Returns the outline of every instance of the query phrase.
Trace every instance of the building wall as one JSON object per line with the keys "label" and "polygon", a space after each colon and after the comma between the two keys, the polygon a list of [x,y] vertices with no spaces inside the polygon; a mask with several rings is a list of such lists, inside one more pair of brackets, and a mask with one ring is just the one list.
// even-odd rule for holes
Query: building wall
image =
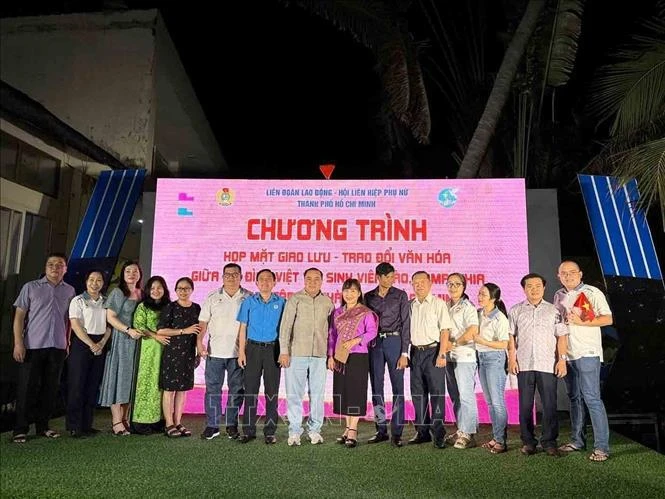
{"label": "building wall", "polygon": [[157,12],[153,10],[116,13],[110,17],[104,14],[82,14],[1,19],[0,57],[2,61],[0,75],[4,81],[38,101],[59,118],[129,165],[151,168],[154,140],[154,98],[155,38],[153,33]]}

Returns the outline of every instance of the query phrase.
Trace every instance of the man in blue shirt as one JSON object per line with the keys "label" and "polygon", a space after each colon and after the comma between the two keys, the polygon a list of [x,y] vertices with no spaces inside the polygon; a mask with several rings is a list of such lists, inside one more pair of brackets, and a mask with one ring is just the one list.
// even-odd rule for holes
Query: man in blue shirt
{"label": "man in blue shirt", "polygon": [[239,334],[239,352],[238,363],[245,371],[245,395],[243,421],[243,434],[239,441],[244,444],[256,438],[257,405],[261,376],[263,374],[266,415],[264,430],[265,444],[276,444],[275,432],[278,418],[278,392],[280,380],[280,367],[277,362],[280,350],[278,339],[280,322],[286,300],[271,292],[275,285],[275,274],[269,269],[262,269],[257,274],[257,285],[259,292],[246,299],[241,305],[237,319],[240,323]]}
{"label": "man in blue shirt", "polygon": [[395,278],[395,268],[389,263],[383,262],[376,266],[376,275],[379,286],[365,294],[365,304],[379,316],[379,332],[374,345],[369,347],[370,378],[377,433],[369,439],[369,443],[377,443],[388,440],[387,421],[384,399],[384,384],[385,368],[387,364],[393,394],[391,424],[392,445],[402,447],[401,437],[404,424],[404,370],[408,364],[408,354],[410,343],[410,304],[406,292],[393,286]]}

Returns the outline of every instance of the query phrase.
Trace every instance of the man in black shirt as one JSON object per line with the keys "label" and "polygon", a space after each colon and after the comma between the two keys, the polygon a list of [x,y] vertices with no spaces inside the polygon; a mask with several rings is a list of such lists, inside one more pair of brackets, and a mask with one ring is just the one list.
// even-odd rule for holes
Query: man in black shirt
{"label": "man in black shirt", "polygon": [[391,422],[391,441],[394,446],[401,447],[405,413],[404,388],[404,370],[408,364],[408,354],[410,342],[410,306],[406,292],[393,286],[395,278],[395,269],[390,263],[382,262],[375,268],[379,286],[365,294],[365,304],[379,316],[379,331],[375,345],[369,348],[370,378],[377,433],[369,439],[369,443],[377,443],[388,440],[387,418],[384,399],[384,385],[385,367],[387,363],[393,394]]}

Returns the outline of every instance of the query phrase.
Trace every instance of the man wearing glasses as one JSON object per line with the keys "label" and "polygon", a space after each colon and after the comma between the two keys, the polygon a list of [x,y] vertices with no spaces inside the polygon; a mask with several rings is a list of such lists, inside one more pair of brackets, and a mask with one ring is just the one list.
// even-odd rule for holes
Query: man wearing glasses
{"label": "man wearing glasses", "polygon": [[[240,286],[241,276],[241,266],[235,263],[227,263],[223,269],[223,286],[209,294],[202,305],[199,319],[200,333],[197,338],[197,349],[201,356],[206,358],[205,375],[206,388],[205,405],[207,424],[201,438],[209,440],[219,436],[219,428],[221,421],[221,394],[226,372],[228,393],[225,416],[226,433],[229,439],[237,439],[239,435],[238,428],[238,416],[244,393],[243,371],[238,362],[238,349],[237,345],[239,326],[237,319],[238,312],[242,303],[251,293]],[[208,345],[204,347],[204,336],[208,334]]]}
{"label": "man wearing glasses", "polygon": [[612,313],[604,295],[598,288],[582,283],[583,273],[575,261],[563,261],[559,267],[558,276],[564,287],[557,291],[554,297],[554,304],[565,318],[569,333],[567,360],[568,369],[565,379],[570,401],[571,441],[558,449],[563,452],[580,451],[586,447],[585,416],[584,406],[586,405],[592,424],[594,436],[594,449],[589,458],[593,461],[605,461],[609,456],[609,427],[605,408],[600,395],[600,370],[603,354],[600,327],[613,324]]}

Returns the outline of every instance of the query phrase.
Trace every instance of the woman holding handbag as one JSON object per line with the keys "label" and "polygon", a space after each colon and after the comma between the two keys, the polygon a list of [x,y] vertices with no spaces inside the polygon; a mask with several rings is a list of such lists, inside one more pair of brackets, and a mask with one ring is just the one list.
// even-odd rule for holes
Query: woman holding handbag
{"label": "woman holding handbag", "polygon": [[333,383],[333,410],[336,414],[345,415],[346,429],[336,441],[350,448],[357,447],[357,429],[359,418],[367,413],[367,394],[369,367],[368,347],[378,334],[378,318],[374,312],[364,305],[360,282],[356,279],[347,279],[342,285],[342,305],[333,311],[328,340],[328,368],[334,372]]}

